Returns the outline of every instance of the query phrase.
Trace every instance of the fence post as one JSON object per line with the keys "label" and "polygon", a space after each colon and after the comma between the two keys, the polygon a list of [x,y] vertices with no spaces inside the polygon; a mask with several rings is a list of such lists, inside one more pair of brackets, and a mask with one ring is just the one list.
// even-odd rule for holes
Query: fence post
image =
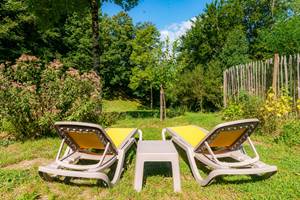
{"label": "fence post", "polygon": [[273,74],[273,78],[272,87],[274,91],[275,95],[276,98],[277,96],[277,90],[278,92],[277,88],[278,90],[277,85],[278,77],[279,61],[279,56],[277,52],[274,56],[274,61]]}
{"label": "fence post", "polygon": [[227,70],[224,70],[223,75],[223,100],[224,106],[226,109],[227,105]]}
{"label": "fence post", "polygon": [[[297,65],[296,63],[297,75],[297,87],[298,85],[297,90],[298,94],[298,98],[296,102],[297,102],[297,106],[298,105],[298,101],[300,101],[300,54],[297,54],[297,60],[296,58]],[[298,116],[300,116],[300,109],[298,109]]]}

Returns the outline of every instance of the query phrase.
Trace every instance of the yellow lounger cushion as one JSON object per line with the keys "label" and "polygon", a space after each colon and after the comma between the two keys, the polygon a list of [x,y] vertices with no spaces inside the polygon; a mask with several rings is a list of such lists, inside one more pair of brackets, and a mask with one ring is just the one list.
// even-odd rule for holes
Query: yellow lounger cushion
{"label": "yellow lounger cushion", "polygon": [[79,133],[75,131],[72,131],[68,133],[68,134],[72,139],[79,147],[81,149],[104,149],[104,146],[95,133],[87,132],[81,132]]}
{"label": "yellow lounger cushion", "polygon": [[135,128],[110,128],[105,130],[107,134],[111,139],[117,148],[121,147],[120,146],[123,142],[134,129]]}
{"label": "yellow lounger cushion", "polygon": [[246,129],[244,128],[242,129],[240,129],[228,131],[221,131],[218,135],[210,144],[211,147],[227,147],[231,146],[245,133]]}
{"label": "yellow lounger cushion", "polygon": [[202,130],[197,127],[192,125],[187,125],[189,126],[170,127],[169,129],[173,130],[175,132],[180,136],[193,147],[196,147],[199,143],[206,135],[206,133],[202,131]]}

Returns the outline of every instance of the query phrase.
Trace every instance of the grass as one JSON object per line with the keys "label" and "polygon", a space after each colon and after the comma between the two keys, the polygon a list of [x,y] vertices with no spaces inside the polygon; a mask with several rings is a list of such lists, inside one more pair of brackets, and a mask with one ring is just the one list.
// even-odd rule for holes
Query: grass
{"label": "grass", "polygon": [[103,100],[103,111],[106,112],[118,112],[135,111],[141,109],[143,106],[137,101],[118,100],[110,100],[112,101],[107,100]]}
{"label": "grass", "polygon": [[[177,194],[173,192],[172,177],[168,176],[170,175],[168,165],[162,164],[155,164],[147,166],[144,172],[148,174],[141,193],[136,193],[133,188],[134,170],[135,160],[127,161],[127,168],[124,172],[120,181],[114,188],[103,188],[97,185],[94,180],[88,180],[74,184],[68,184],[56,182],[45,182],[37,175],[37,167],[41,164],[37,161],[50,162],[54,158],[60,142],[59,138],[51,138],[22,142],[18,142],[11,144],[6,147],[0,145],[0,199],[300,199],[300,167],[299,146],[290,147],[282,144],[275,144],[266,136],[259,135],[253,138],[263,161],[278,166],[278,173],[269,179],[263,180],[258,180],[245,176],[233,176],[220,178],[214,183],[207,187],[200,187],[195,181],[192,176],[188,166],[181,158],[180,161],[182,188],[182,193]],[[183,116],[177,117],[161,122],[155,118],[128,118],[119,121],[112,127],[137,127],[143,130],[144,139],[161,139],[160,132],[163,127],[178,125],[195,124],[210,129],[222,121],[219,114],[187,113]],[[135,157],[134,148],[129,155]],[[36,161],[32,162],[29,165],[25,162]]]}

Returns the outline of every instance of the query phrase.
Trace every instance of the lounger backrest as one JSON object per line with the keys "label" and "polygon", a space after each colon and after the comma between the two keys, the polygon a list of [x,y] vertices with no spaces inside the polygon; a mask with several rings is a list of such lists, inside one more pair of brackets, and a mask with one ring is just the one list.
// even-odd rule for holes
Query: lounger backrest
{"label": "lounger backrest", "polygon": [[54,126],[61,138],[64,138],[66,143],[69,145],[72,150],[77,151],[84,151],[92,149],[100,150],[104,149],[108,142],[110,143],[108,151],[110,153],[116,153],[116,148],[114,144],[106,133],[102,127],[96,124],[79,122],[56,122]]}
{"label": "lounger backrest", "polygon": [[238,149],[241,145],[247,138],[247,137],[251,135],[259,123],[259,119],[248,119],[244,120],[239,120],[221,124],[217,126],[196,146],[195,151],[196,152],[201,152],[206,150],[205,141],[209,144],[210,147],[225,148],[232,150],[234,150]]}

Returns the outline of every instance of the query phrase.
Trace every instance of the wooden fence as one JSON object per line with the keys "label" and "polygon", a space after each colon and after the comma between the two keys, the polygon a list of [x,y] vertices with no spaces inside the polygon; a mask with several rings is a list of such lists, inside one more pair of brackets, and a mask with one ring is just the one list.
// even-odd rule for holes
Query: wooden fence
{"label": "wooden fence", "polygon": [[272,87],[277,97],[283,89],[288,90],[289,94],[293,99],[294,103],[296,103],[297,99],[300,99],[300,54],[286,56],[286,55],[279,56],[278,54],[275,54],[273,58],[262,61],[256,61],[241,65],[234,66],[224,71],[223,87],[224,93],[224,106],[226,107],[229,101],[238,101],[240,96],[241,92],[245,92],[249,94],[265,98],[268,90]]}

